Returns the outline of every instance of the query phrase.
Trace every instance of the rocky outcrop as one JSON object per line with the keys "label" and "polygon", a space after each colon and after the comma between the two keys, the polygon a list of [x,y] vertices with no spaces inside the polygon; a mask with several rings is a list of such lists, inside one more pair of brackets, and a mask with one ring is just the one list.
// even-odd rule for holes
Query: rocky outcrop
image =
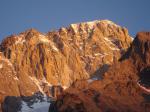
{"label": "rocky outcrop", "polygon": [[3,56],[3,53],[0,53],[0,103],[2,103],[5,99],[5,97],[10,96],[16,96],[16,97],[21,95],[26,96],[31,95],[35,92],[38,91],[37,85],[36,87],[35,85],[30,79],[29,80],[27,75],[24,75],[18,76],[18,72],[17,74],[16,72],[13,65],[12,64],[8,59]]}
{"label": "rocky outcrop", "polygon": [[7,97],[6,97],[2,105],[2,111],[5,112],[16,112],[20,111],[21,107],[21,98],[19,98],[15,96],[9,96]]}
{"label": "rocky outcrop", "polygon": [[[10,95],[14,96],[18,96],[20,95],[19,90],[18,83],[18,79],[14,70],[11,63],[10,64],[9,60],[4,57],[3,56],[1,52],[0,55],[0,102],[1,104],[4,100],[6,96]],[[1,112],[1,107],[0,110]]]}
{"label": "rocky outcrop", "polygon": [[52,94],[53,97],[56,98],[58,97],[56,96],[58,96],[63,92],[63,88],[60,86],[52,86],[51,90]]}
{"label": "rocky outcrop", "polygon": [[[150,45],[149,47],[150,39],[150,33],[148,32],[142,32],[138,33],[131,46],[125,54],[121,57],[120,62],[115,62],[104,75],[102,80],[99,80],[93,81],[89,83],[89,82],[85,84],[85,81],[76,83],[77,86],[73,86],[66,90],[63,94],[59,96],[56,102],[51,105],[50,109],[51,111],[51,108],[55,108],[56,112],[74,111],[77,112],[79,111],[88,112],[101,112],[149,112],[150,110],[150,106],[149,93],[150,95],[149,82],[150,79],[149,74],[150,74],[149,65],[150,49],[149,51]],[[83,86],[78,86],[81,85]]]}

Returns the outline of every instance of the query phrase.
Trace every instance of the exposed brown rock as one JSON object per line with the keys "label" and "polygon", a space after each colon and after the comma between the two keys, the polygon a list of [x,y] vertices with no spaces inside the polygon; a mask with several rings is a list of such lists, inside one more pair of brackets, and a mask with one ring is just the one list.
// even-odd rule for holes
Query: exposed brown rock
{"label": "exposed brown rock", "polygon": [[111,65],[114,61],[119,59],[120,55],[129,47],[132,40],[128,34],[128,32],[126,29],[119,26],[110,21],[106,20],[98,21],[89,22],[85,23],[73,24],[66,28],[62,28],[55,32],[50,32],[46,35],[39,32],[34,29],[27,30],[26,32],[21,33],[18,35],[14,35],[9,37],[2,41],[1,50],[7,58],[9,58],[15,68],[16,72],[20,74],[19,71],[20,69],[26,74],[30,76],[35,77],[39,80],[45,78],[50,84],[55,85],[61,84],[65,86],[68,86],[76,80],[85,79],[89,78],[93,74],[105,64]]}
{"label": "exposed brown rock", "polygon": [[56,98],[58,97],[56,96],[58,96],[63,92],[63,88],[60,86],[52,86],[51,90],[52,94],[53,97]]}
{"label": "exposed brown rock", "polygon": [[[96,21],[74,24],[72,24],[68,27],[59,29],[58,31],[53,31],[46,34],[43,34],[34,29],[28,30],[17,35],[10,36],[3,40],[0,46],[0,51],[5,55],[3,59],[7,60],[6,63],[10,63],[12,67],[4,66],[1,71],[0,77],[8,79],[7,82],[3,80],[1,82],[3,85],[0,89],[8,94],[2,95],[2,100],[7,96],[29,96],[38,91],[40,91],[44,94],[45,92],[48,96],[52,96],[51,92],[49,88],[53,86],[61,85],[64,89],[68,87],[73,83],[76,88],[80,83],[79,80],[84,80],[95,75],[100,76],[106,72],[109,66],[119,59],[121,55],[125,52],[132,42],[132,38],[130,37],[126,28],[123,28],[110,21],[106,20]],[[85,81],[84,85],[79,87],[81,89],[88,85]],[[54,96],[60,93],[60,90],[54,92]],[[79,107],[81,110],[90,104],[90,103],[83,107]],[[9,74],[12,75],[10,78],[6,78]],[[75,85],[76,80],[79,83]],[[14,77],[17,81],[13,81]],[[11,71],[11,74],[6,72]],[[3,87],[6,83],[6,88]],[[77,99],[81,99],[80,97]],[[87,100],[83,100],[83,102]]]}
{"label": "exposed brown rock", "polygon": [[[92,107],[92,111],[99,112],[101,111],[104,112],[148,112],[150,111],[150,107],[149,94],[150,94],[149,87],[150,86],[149,81],[150,77],[149,76],[150,72],[149,65],[149,61],[145,60],[149,60],[150,54],[149,56],[150,51],[149,50],[150,46],[149,45],[150,41],[149,39],[150,37],[149,32],[140,32],[142,33],[138,33],[131,46],[127,52],[123,56],[120,60],[120,62],[117,62],[109,68],[108,72],[106,72],[102,80],[100,80],[94,81],[87,85],[83,88],[79,88],[75,86],[73,86],[66,90],[50,108],[55,108],[56,112],[63,112],[68,111],[68,105],[73,111],[77,112],[79,107],[75,106],[80,102],[82,102],[83,107],[84,107],[83,112],[89,112]],[[87,102],[92,105],[90,106],[85,106]],[[93,94],[89,93],[89,91],[93,91]],[[79,102],[77,102],[73,101],[76,99]],[[84,86],[86,82],[83,82]],[[80,83],[82,86],[82,81]],[[87,94],[89,95],[87,99]]]}
{"label": "exposed brown rock", "polygon": [[2,53],[0,53],[0,102],[2,102],[4,100],[5,96],[11,95],[14,96],[19,96],[20,94],[18,84],[18,80],[16,72],[14,70],[13,66],[9,60],[4,57]]}
{"label": "exposed brown rock", "polygon": [[30,78],[29,80],[27,75],[22,75],[18,76],[18,72],[17,74],[16,72],[13,65],[9,60],[9,59],[6,58],[2,55],[4,54],[0,52],[0,103],[2,103],[8,95],[9,96],[26,96],[31,95],[35,92],[39,90],[38,89],[36,85],[34,85]]}

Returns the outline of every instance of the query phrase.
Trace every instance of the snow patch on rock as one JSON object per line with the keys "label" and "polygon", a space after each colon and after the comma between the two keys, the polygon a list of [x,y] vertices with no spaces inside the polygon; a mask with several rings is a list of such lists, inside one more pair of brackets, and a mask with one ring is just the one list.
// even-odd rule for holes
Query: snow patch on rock
{"label": "snow patch on rock", "polygon": [[89,82],[87,83],[92,83],[94,81],[99,79],[95,77],[87,80]]}
{"label": "snow patch on rock", "polygon": [[31,80],[35,83],[39,90],[44,96],[45,94],[43,90],[40,85],[40,82],[34,77],[29,76]]}
{"label": "snow patch on rock", "polygon": [[17,36],[16,35],[16,40],[15,44],[17,45],[18,44],[22,44],[27,41],[25,39],[24,40],[22,35],[21,35]]}
{"label": "snow patch on rock", "polygon": [[[104,40],[105,40],[105,44],[112,50],[121,50],[112,42],[113,40],[108,39],[110,38],[105,37]],[[111,46],[112,46],[112,47],[111,48]]]}
{"label": "snow patch on rock", "polygon": [[33,104],[31,108],[28,106],[27,107],[27,103],[23,101],[22,102],[22,108],[20,112],[48,112],[50,104],[51,103],[44,101],[46,102],[38,102]]}
{"label": "snow patch on rock", "polygon": [[99,53],[95,53],[94,56],[103,56],[103,54]]}
{"label": "snow patch on rock", "polygon": [[59,51],[55,45],[53,44],[51,45],[52,49],[53,50],[58,52]]}
{"label": "snow patch on rock", "polygon": [[150,93],[150,89],[147,88],[141,85],[140,82],[137,82],[137,84],[140,88],[149,93]]}
{"label": "snow patch on rock", "polygon": [[88,32],[92,31],[94,29],[94,25],[95,26],[99,23],[101,23],[107,26],[109,25],[110,26],[121,27],[119,26],[113,22],[109,20],[96,20],[92,21],[84,22],[72,24],[70,25],[72,29],[73,29],[75,33],[77,33],[79,29],[79,26],[82,24],[88,27]]}
{"label": "snow patch on rock", "polygon": [[118,27],[121,27],[119,26],[113,22],[109,20],[105,19],[107,20],[100,20],[99,22],[104,24],[106,25]]}
{"label": "snow patch on rock", "polygon": [[70,25],[74,32],[77,33],[78,32],[79,24],[72,24]]}
{"label": "snow patch on rock", "polygon": [[44,76],[43,79],[39,82],[44,83],[46,83],[49,87],[53,87],[51,86],[53,85],[48,82],[47,81]]}
{"label": "snow patch on rock", "polygon": [[7,59],[6,58],[2,58],[0,59],[8,64],[6,65],[13,67],[12,63]]}
{"label": "snow patch on rock", "polygon": [[39,40],[44,43],[49,43],[50,42],[49,39],[47,39],[45,35],[40,34],[39,36]]}
{"label": "snow patch on rock", "polygon": [[[50,104],[50,100],[49,102],[48,97],[44,96],[37,95],[36,98],[31,100],[31,104],[30,101],[24,101],[23,99],[22,103],[21,107],[22,107],[20,111],[18,112],[48,112]],[[30,102],[31,105],[29,105]]]}
{"label": "snow patch on rock", "polygon": [[62,86],[62,87],[65,91],[68,87],[66,86]]}
{"label": "snow patch on rock", "polygon": [[45,35],[40,34],[39,37],[39,41],[43,43],[47,43],[52,47],[50,48],[54,51],[58,51],[57,52],[59,51],[53,42],[48,39]]}
{"label": "snow patch on rock", "polygon": [[16,77],[15,75],[14,80],[18,80],[17,81],[19,80],[18,77]]}
{"label": "snow patch on rock", "polygon": [[92,28],[96,25],[97,21],[93,21],[85,23],[88,25],[90,29],[94,29]]}

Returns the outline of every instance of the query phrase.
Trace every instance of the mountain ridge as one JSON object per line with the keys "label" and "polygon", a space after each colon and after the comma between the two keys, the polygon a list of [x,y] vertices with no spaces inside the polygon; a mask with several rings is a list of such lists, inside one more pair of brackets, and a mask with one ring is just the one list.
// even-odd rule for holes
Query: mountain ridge
{"label": "mountain ridge", "polygon": [[[98,75],[100,76],[104,74],[104,72],[100,74],[100,71],[106,71],[104,70],[100,70],[104,67],[107,71],[107,68],[120,58],[121,55],[127,50],[130,45],[132,41],[132,37],[129,36],[127,29],[117,25],[114,23],[107,20],[100,21],[88,22],[83,23],[73,24],[65,28],[61,28],[56,31],[51,31],[46,34],[43,34],[38,31],[34,29],[30,29],[17,35],[13,35],[8,37],[1,42],[0,50],[4,56],[12,65],[16,73],[18,80],[15,86],[7,86],[10,90],[13,88],[17,89],[19,96],[30,96],[39,91],[44,94],[50,96],[59,94],[62,90],[61,88],[65,89],[69,87],[73,83],[79,80],[83,80],[88,79],[94,75]],[[9,96],[9,94],[0,96],[0,97],[5,98],[5,96]],[[50,88],[54,88],[53,94]],[[7,79],[11,82],[13,80]],[[3,87],[3,91],[6,91]],[[1,70],[6,70],[2,68]]]}

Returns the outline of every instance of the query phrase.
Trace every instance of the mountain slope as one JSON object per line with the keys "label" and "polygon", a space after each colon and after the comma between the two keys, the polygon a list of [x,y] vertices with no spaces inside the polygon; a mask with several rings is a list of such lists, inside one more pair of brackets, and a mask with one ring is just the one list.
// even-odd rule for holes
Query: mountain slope
{"label": "mountain slope", "polygon": [[[119,59],[121,55],[125,52],[130,45],[133,39],[129,35],[127,29],[117,25],[109,20],[96,20],[96,21],[73,24],[65,28],[60,28],[59,30],[55,31],[48,32],[47,34],[43,34],[34,29],[30,29],[17,35],[12,35],[8,37],[3,40],[0,46],[0,51],[8,61],[12,64],[12,68],[15,73],[15,78],[18,79],[17,83],[13,87],[15,91],[16,88],[17,93],[13,94],[9,93],[4,95],[0,95],[3,99],[7,96],[31,96],[35,93],[39,91],[44,94],[51,96],[51,92],[50,88],[53,86],[61,86],[65,89],[69,87],[73,83],[78,80],[87,79],[94,76],[102,76],[105,71],[117,60]],[[12,88],[10,87],[5,91]],[[6,76],[8,75],[6,72]]]}
{"label": "mountain slope", "polygon": [[73,81],[90,77],[93,73],[105,64],[111,65],[114,60],[119,58],[121,53],[129,47],[132,40],[128,33],[126,29],[119,26],[110,21],[106,20],[101,21],[97,21],[89,22],[85,23],[73,24],[66,28],[62,28],[58,31],[50,32],[45,35],[33,29],[29,30],[18,35],[11,36],[3,40],[1,46],[1,50],[4,54],[12,63],[17,73],[19,72],[19,70],[24,72],[24,73],[42,80],[44,77],[50,84],[55,85],[61,84],[65,86],[69,86]]}
{"label": "mountain slope", "polygon": [[82,81],[76,83],[71,87],[65,91],[62,95],[58,97],[58,99],[55,103],[51,105],[50,110],[55,108],[56,112],[77,111],[91,112],[91,110],[94,112],[145,112],[149,112],[150,110],[150,99],[149,101],[150,93],[150,88],[149,90],[150,84],[149,82],[150,78],[149,76],[150,72],[150,64],[149,60],[150,54],[150,32],[139,32],[127,52],[121,57],[120,62],[117,62],[110,67],[109,69],[105,74],[102,80],[97,80],[92,82]]}

